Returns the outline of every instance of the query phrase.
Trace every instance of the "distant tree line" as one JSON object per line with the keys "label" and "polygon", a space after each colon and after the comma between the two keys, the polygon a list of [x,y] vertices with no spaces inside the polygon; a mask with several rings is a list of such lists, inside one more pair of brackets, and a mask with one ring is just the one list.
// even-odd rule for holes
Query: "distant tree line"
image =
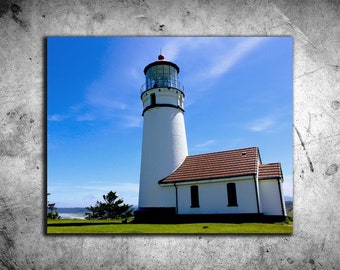
{"label": "distant tree line", "polygon": [[[57,208],[55,207],[55,203],[49,203],[49,201],[47,201],[47,218],[50,219],[60,219],[60,217],[57,211]],[[47,193],[47,196],[51,194],[49,193]]]}
{"label": "distant tree line", "polygon": [[288,211],[292,211],[293,209],[293,201],[285,201],[286,210]]}

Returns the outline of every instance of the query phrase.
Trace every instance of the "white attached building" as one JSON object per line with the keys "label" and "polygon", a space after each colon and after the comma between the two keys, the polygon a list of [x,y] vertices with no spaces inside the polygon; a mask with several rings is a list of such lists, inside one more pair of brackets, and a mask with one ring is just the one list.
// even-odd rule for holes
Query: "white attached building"
{"label": "white attached building", "polygon": [[[286,214],[281,185],[283,180],[280,163],[262,164],[258,147],[248,148],[212,153],[190,156],[188,156],[179,168],[169,176],[159,181],[159,186],[167,190],[174,195],[176,199],[175,206],[176,214],[181,215],[220,215],[215,218],[221,218],[224,220],[230,218],[234,220],[242,216],[246,218],[255,218],[260,215],[284,217]],[[222,218],[221,214],[228,215]]]}
{"label": "white attached building", "polygon": [[141,90],[141,98],[143,105],[143,110],[142,114],[144,118],[139,200],[139,208],[135,213],[135,222],[203,221],[201,220],[224,221],[258,220],[271,217],[273,219],[283,219],[286,214],[285,206],[281,187],[283,180],[282,172],[280,163],[262,164],[259,151],[257,147],[188,156],[187,144],[184,120],[184,88],[178,80],[179,67],[174,63],[166,61],[161,54],[156,61],[146,66],[144,70],[146,81]]}

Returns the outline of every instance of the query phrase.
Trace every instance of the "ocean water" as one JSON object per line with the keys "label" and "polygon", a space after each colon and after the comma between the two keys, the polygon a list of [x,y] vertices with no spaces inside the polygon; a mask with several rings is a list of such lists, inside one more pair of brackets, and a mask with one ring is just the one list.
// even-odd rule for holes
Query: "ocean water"
{"label": "ocean water", "polygon": [[[85,213],[88,212],[92,212],[84,208],[78,207],[74,207],[72,208],[57,208],[57,211],[59,215],[62,219],[85,219]],[[133,209],[137,209],[139,207],[135,206],[133,206],[132,205]]]}
{"label": "ocean water", "polygon": [[90,211],[85,208],[82,208],[79,207],[75,208],[57,208],[57,211],[59,215],[62,219],[85,219],[85,212],[89,212]]}

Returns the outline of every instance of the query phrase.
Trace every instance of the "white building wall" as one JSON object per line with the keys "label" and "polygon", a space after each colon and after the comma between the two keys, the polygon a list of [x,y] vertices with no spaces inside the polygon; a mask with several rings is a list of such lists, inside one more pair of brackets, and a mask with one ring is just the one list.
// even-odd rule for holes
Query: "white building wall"
{"label": "white building wall", "polygon": [[281,193],[281,199],[283,203],[283,207],[284,215],[286,216],[287,214],[285,202],[283,189],[282,186],[283,179],[279,182]]}
{"label": "white building wall", "polygon": [[[175,207],[175,194],[159,186],[158,181],[166,177],[176,170],[181,165],[188,154],[184,118],[184,114],[180,109],[171,107],[153,107],[144,112],[144,117],[143,132],[142,151],[139,198],[139,207]],[[156,98],[156,104],[165,104],[178,105],[178,95],[182,92],[172,89],[162,88],[160,92],[156,89],[144,93],[142,97],[144,108],[150,105],[150,94],[155,92]]]}
{"label": "white building wall", "polygon": [[277,179],[274,179],[270,180],[260,180],[259,183],[261,202],[262,210],[264,215],[282,215],[281,195],[280,194],[278,185],[278,181]]}
{"label": "white building wall", "polygon": [[157,193],[158,191],[159,197],[158,207],[176,207],[176,191],[174,186],[168,186],[166,187],[159,187]]}
{"label": "white building wall", "polygon": [[[242,180],[211,183],[205,183],[191,184],[198,186],[199,194],[199,208],[191,208],[191,198],[190,185],[178,185],[178,214],[232,214],[253,213],[257,213],[257,203],[253,178],[248,180]],[[237,202],[238,206],[232,206],[228,207],[227,187],[227,183],[235,183],[236,185]]]}

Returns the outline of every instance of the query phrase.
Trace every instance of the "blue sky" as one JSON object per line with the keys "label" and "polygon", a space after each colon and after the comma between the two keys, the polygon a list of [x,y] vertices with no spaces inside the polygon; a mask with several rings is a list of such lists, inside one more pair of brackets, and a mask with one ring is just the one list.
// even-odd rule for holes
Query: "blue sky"
{"label": "blue sky", "polygon": [[112,189],[127,203],[137,205],[139,181],[143,120],[140,88],[144,82],[143,70],[146,65],[156,60],[161,50],[166,60],[175,62],[180,68],[179,79],[185,87],[185,118],[189,155],[249,147],[258,145],[263,163],[281,162],[284,176],[283,190],[286,196],[292,196],[292,174],[293,170],[292,131],[293,107],[292,109],[293,41],[292,37],[49,37],[47,41],[47,179],[47,188],[50,193],[49,201],[55,202],[57,207],[81,207],[93,205]]}

